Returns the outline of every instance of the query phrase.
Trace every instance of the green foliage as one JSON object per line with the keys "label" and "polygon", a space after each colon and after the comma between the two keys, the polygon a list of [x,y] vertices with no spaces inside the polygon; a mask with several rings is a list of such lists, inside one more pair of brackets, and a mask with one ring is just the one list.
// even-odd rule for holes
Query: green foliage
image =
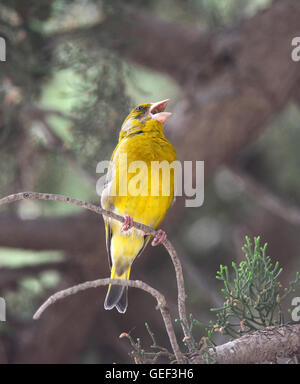
{"label": "green foliage", "polygon": [[[190,314],[187,332],[189,341],[193,349],[183,355],[187,363],[193,362],[194,357],[200,358],[207,363],[211,364],[216,362],[215,343],[213,339],[216,332],[236,339],[244,334],[270,326],[276,326],[284,324],[284,319],[282,305],[283,301],[300,285],[300,273],[297,271],[295,280],[289,283],[289,287],[284,289],[278,279],[282,272],[277,261],[274,265],[271,259],[266,253],[267,243],[260,247],[260,237],[256,237],[253,244],[249,237],[246,237],[246,243],[242,248],[246,259],[238,265],[232,261],[233,276],[230,275],[229,267],[221,265],[216,278],[224,283],[224,287],[221,291],[224,297],[224,307],[210,309],[217,314],[217,322],[210,321],[207,331],[207,337],[203,337],[197,342],[193,335],[194,326],[205,326]],[[175,356],[165,348],[158,345],[152,332],[146,322],[147,330],[152,340],[151,352],[147,351],[142,345],[140,337],[135,341],[130,334],[124,333],[120,336],[128,338],[133,349],[130,355],[136,363],[155,363],[162,357],[167,357],[171,363]],[[175,318],[175,322],[181,321]],[[187,340],[183,339],[185,345]]]}
{"label": "green foliage", "polygon": [[212,339],[212,334],[208,333],[208,337],[202,337],[199,342],[195,341],[195,338],[194,338],[192,333],[194,326],[198,326],[203,327],[204,324],[203,324],[196,319],[194,317],[191,313],[190,316],[189,321],[190,319],[189,332],[190,338],[192,342],[192,350],[190,358],[192,359],[193,355],[193,354],[198,356],[199,357],[205,362],[208,364],[212,364],[216,363],[216,360],[215,345]]}
{"label": "green foliage", "polygon": [[221,291],[225,301],[223,307],[210,309],[217,314],[217,319],[216,323],[210,322],[209,333],[209,337],[215,332],[223,333],[235,338],[251,331],[274,325],[280,325],[284,323],[282,303],[291,292],[295,292],[295,288],[300,282],[300,275],[297,271],[295,280],[290,283],[288,288],[283,289],[281,284],[278,279],[282,271],[277,261],[274,266],[270,257],[266,255],[267,243],[262,248],[260,245],[260,237],[254,238],[254,246],[249,237],[246,237],[246,243],[242,249],[245,255],[246,260],[241,262],[238,267],[233,261],[232,265],[235,276],[231,278],[228,267],[221,265],[216,277],[223,282],[224,287]]}
{"label": "green foliage", "polygon": [[117,142],[119,129],[131,106],[131,100],[127,93],[125,82],[126,78],[126,71],[124,63],[112,52],[104,51],[86,51],[79,46],[74,45],[70,47],[66,46],[61,53],[61,60],[59,64],[64,68],[72,69],[74,76],[74,82],[72,86],[74,93],[78,98],[75,108],[73,108],[72,115],[78,120],[72,130],[72,149],[80,163],[90,170],[91,173],[95,173],[96,165],[98,161],[109,158],[115,144]]}

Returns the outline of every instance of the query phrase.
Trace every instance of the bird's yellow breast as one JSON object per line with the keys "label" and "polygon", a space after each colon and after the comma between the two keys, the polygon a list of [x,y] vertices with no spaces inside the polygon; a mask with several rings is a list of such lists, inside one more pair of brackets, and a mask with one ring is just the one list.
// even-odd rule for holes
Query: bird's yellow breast
{"label": "bird's yellow breast", "polygon": [[[112,157],[110,173],[111,180],[106,192],[102,196],[102,206],[122,215],[128,214],[133,217],[135,221],[157,228],[165,215],[174,198],[174,185],[175,173],[174,169],[168,167],[176,158],[176,153],[173,147],[165,137],[151,132],[143,132],[126,137],[120,141]],[[165,169],[159,171],[159,167]]]}

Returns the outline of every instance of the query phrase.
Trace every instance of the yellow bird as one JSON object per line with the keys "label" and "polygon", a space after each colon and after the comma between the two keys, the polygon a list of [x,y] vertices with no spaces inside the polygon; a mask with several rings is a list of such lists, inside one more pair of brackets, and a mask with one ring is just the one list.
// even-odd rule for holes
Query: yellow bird
{"label": "yellow bird", "polygon": [[[105,217],[106,243],[111,271],[111,278],[129,279],[131,266],[135,258],[140,255],[148,243],[150,236],[132,227],[132,220],[157,229],[164,217],[174,198],[174,189],[175,171],[173,166],[169,169],[169,179],[164,171],[159,169],[159,165],[171,165],[176,159],[176,153],[172,145],[165,137],[163,131],[163,124],[172,113],[165,112],[165,108],[169,100],[164,100],[159,102],[142,104],[133,109],[124,122],[121,128],[118,144],[113,152],[106,180],[106,185],[101,196],[101,205],[104,209],[112,211],[125,217],[124,223]],[[127,288],[120,286],[109,286],[104,305],[105,310],[115,308],[121,313],[127,312]],[[166,235],[164,231],[159,230],[151,245],[157,245],[165,241]]]}

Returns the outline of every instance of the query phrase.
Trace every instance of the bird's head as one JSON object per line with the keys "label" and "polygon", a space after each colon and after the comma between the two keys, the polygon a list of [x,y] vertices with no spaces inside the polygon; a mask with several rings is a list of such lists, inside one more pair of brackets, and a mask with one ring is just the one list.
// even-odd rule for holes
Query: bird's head
{"label": "bird's head", "polygon": [[132,110],[125,120],[123,124],[121,129],[120,138],[124,138],[124,137],[137,131],[142,131],[161,130],[162,132],[163,123],[171,116],[171,112],[164,112],[169,99],[168,99],[154,103],[149,103],[141,104]]}

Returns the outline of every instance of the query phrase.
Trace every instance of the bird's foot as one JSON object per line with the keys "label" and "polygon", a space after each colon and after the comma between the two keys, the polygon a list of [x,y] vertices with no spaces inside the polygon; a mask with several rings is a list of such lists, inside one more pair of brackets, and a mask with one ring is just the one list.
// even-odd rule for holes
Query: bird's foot
{"label": "bird's foot", "polygon": [[166,232],[160,229],[159,229],[154,237],[154,238],[151,244],[153,245],[151,246],[156,246],[160,244],[164,243],[167,238],[167,236]]}
{"label": "bird's foot", "polygon": [[133,227],[133,218],[129,215],[127,214],[124,216],[125,220],[121,228],[121,232],[125,232],[129,230],[129,229]]}

